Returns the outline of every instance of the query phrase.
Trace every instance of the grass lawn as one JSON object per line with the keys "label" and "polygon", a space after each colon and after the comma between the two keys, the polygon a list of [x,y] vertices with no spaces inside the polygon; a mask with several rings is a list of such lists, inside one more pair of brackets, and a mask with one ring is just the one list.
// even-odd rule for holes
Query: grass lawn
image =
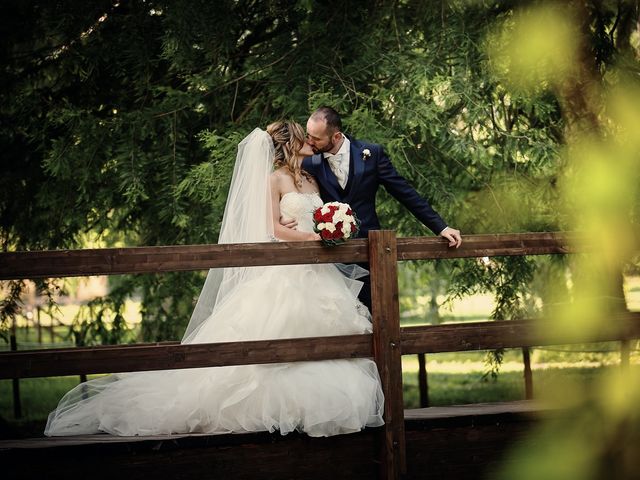
{"label": "grass lawn", "polygon": [[[495,380],[491,378],[483,378],[482,372],[477,371],[468,373],[428,372],[429,406],[440,406],[475,403],[513,401],[525,399],[523,372],[513,371],[501,372]],[[589,382],[613,367],[605,366],[601,367],[581,367],[551,368],[533,371],[533,380],[534,394],[548,386],[560,383],[572,384],[582,382]],[[404,403],[406,408],[420,408],[417,373],[404,372],[403,377],[403,383]]]}

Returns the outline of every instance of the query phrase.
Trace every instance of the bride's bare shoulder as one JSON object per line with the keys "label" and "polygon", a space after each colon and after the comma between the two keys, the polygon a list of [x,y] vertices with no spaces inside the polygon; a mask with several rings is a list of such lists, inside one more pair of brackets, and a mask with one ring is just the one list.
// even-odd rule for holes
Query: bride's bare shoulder
{"label": "bride's bare shoulder", "polygon": [[282,167],[273,171],[270,176],[271,187],[277,191],[280,192],[291,190],[293,187],[293,180],[288,172]]}
{"label": "bride's bare shoulder", "polygon": [[280,167],[276,169],[271,173],[271,177],[278,177],[282,176],[287,175],[285,167]]}
{"label": "bride's bare shoulder", "polygon": [[290,174],[285,167],[281,167],[271,172],[271,181],[280,184],[292,183],[293,180]]}

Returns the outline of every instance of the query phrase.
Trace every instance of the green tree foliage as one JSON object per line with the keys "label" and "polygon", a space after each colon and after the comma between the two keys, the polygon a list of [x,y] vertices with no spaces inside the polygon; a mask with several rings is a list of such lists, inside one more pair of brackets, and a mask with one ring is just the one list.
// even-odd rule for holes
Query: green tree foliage
{"label": "green tree foliage", "polygon": [[[555,230],[563,226],[557,203],[558,149],[563,144],[565,119],[557,97],[545,90],[536,95],[514,93],[488,68],[486,44],[501,39],[487,35],[495,21],[512,17],[516,1],[407,1],[217,0],[56,1],[7,0],[0,6],[2,81],[0,96],[0,138],[3,154],[3,174],[0,178],[0,241],[4,251],[82,247],[87,238],[108,245],[168,245],[216,242],[237,143],[249,130],[285,116],[303,122],[312,108],[329,103],[344,113],[348,133],[384,144],[398,168],[451,224],[468,233]],[[123,286],[142,295],[145,339],[179,338],[202,280],[200,272],[125,278]],[[634,27],[625,3],[591,2],[587,27],[599,73],[606,72],[611,59],[634,48],[630,35]],[[383,223],[404,235],[425,235],[424,227],[382,191],[379,202]],[[504,263],[500,268],[519,270],[523,266]],[[460,280],[471,288],[474,277]]]}

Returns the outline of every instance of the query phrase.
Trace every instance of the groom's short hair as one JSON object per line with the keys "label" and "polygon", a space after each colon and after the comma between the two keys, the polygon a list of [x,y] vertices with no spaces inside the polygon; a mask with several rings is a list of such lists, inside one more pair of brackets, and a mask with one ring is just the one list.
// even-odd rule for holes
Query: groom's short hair
{"label": "groom's short hair", "polygon": [[342,123],[341,118],[339,114],[336,110],[331,107],[327,106],[321,106],[314,111],[311,117],[315,119],[325,119],[328,129],[333,132],[338,131],[342,131]]}

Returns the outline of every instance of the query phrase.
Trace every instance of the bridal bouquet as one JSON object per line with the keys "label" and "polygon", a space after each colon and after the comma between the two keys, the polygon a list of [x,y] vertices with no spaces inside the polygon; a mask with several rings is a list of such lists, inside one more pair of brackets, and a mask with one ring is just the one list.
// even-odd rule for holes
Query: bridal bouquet
{"label": "bridal bouquet", "polygon": [[359,230],[360,222],[348,204],[337,202],[329,202],[320,207],[315,210],[313,215],[314,223],[314,231],[320,234],[322,241],[325,245],[335,245],[346,242],[350,237],[357,235]]}

